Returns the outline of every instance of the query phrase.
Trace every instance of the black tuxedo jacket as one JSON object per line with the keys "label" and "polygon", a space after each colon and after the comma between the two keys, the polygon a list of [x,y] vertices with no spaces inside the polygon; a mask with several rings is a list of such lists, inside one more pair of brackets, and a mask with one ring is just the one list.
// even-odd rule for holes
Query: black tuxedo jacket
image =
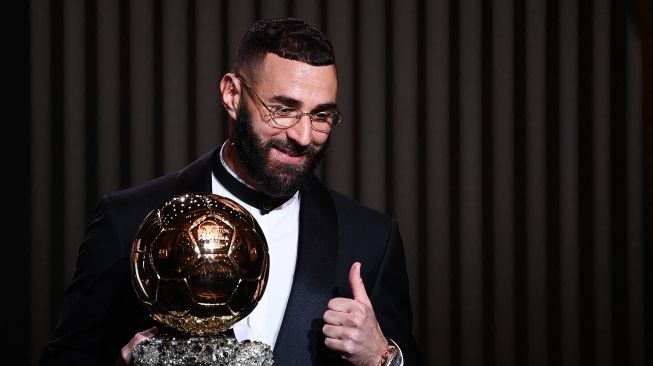
{"label": "black tuxedo jacket", "polygon": [[[321,331],[323,313],[332,297],[352,297],[348,282],[349,269],[356,260],[362,263],[361,274],[383,333],[399,345],[403,353],[405,366],[416,364],[416,348],[411,329],[411,310],[403,247],[396,222],[337,193],[327,189],[314,177],[301,192],[299,247],[294,279],[286,310],[274,349],[275,365],[334,365],[342,362],[336,354],[326,349]],[[86,236],[80,247],[75,275],[65,294],[55,338],[46,346],[41,361],[43,365],[82,365],[113,364],[122,348],[135,333],[156,325],[138,302],[132,284],[129,264],[132,241],[139,226],[148,213],[176,195],[191,192],[211,192],[211,161],[217,149],[180,171],[157,179],[140,186],[104,196],[100,201],[94,218],[87,228]]]}

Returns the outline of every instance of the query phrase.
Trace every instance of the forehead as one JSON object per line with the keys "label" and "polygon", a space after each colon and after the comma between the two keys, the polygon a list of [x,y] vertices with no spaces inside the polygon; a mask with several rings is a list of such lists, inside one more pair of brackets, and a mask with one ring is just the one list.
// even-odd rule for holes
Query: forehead
{"label": "forehead", "polygon": [[337,79],[335,65],[319,66],[314,66],[298,61],[285,59],[269,52],[263,61],[257,84],[257,89],[268,97],[277,96],[283,96],[290,97],[305,103],[335,103],[337,92]]}

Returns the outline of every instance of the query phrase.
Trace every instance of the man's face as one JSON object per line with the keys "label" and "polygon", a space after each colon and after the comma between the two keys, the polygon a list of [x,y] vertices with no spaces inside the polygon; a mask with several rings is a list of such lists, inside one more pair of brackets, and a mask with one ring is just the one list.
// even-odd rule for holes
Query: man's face
{"label": "man's face", "polygon": [[[269,112],[241,84],[242,98],[234,130],[235,135],[233,141],[241,163],[247,174],[256,186],[272,196],[286,196],[294,193],[308,179],[324,156],[329,142],[329,134],[312,129],[309,117],[305,116],[295,125],[289,128],[281,128],[270,119]],[[314,112],[323,110],[325,106],[336,105],[337,81],[334,66],[312,66],[301,62],[284,59],[270,53],[265,59],[257,83],[247,80],[254,92],[270,107],[279,106],[293,107],[305,112]]]}

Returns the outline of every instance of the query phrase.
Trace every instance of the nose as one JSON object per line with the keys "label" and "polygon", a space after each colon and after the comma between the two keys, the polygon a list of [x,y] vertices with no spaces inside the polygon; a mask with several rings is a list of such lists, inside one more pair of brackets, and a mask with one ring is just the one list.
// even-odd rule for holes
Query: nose
{"label": "nose", "polygon": [[307,114],[300,116],[300,121],[293,126],[287,129],[286,132],[288,138],[293,140],[293,141],[301,146],[306,146],[311,143],[312,135],[312,131],[310,116]]}

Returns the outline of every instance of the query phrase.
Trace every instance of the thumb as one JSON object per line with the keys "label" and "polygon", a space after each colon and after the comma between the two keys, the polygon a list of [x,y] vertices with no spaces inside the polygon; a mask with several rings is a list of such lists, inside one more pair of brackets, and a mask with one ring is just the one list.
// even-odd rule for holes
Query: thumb
{"label": "thumb", "polygon": [[349,281],[352,292],[354,299],[361,302],[371,306],[371,302],[368,296],[362,279],[360,275],[361,262],[355,262],[352,266],[350,270],[349,277]]}

